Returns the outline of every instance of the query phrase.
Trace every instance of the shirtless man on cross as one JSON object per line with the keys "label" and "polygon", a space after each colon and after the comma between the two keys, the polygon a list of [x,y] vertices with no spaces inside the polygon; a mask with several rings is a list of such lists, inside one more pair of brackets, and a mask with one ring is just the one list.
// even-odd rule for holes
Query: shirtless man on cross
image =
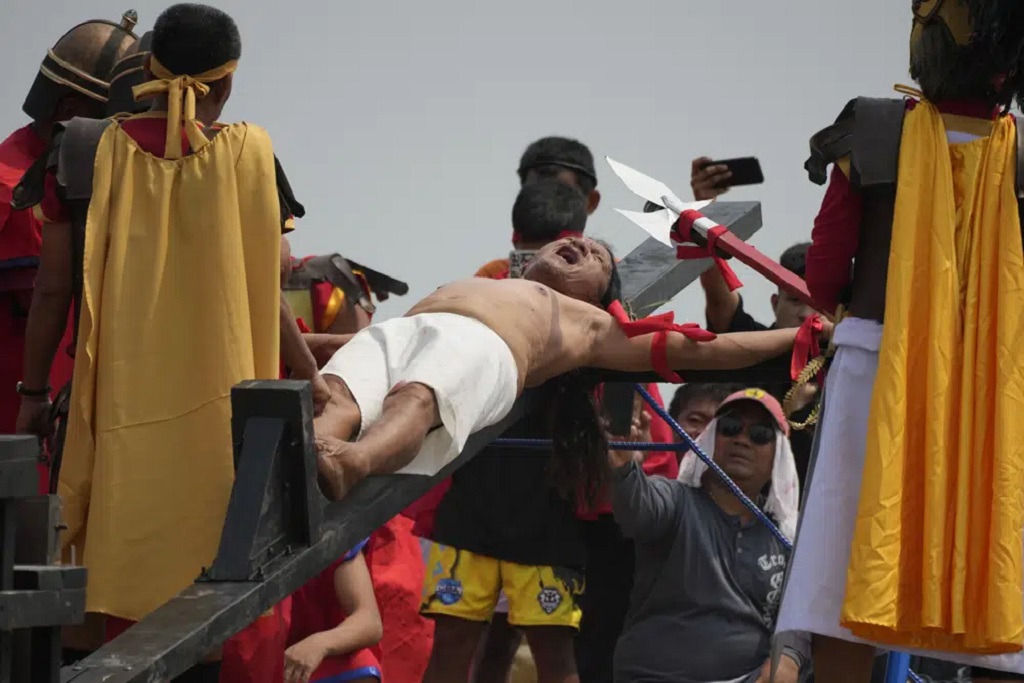
{"label": "shirtless man on cross", "polygon": [[[699,342],[682,333],[669,332],[661,350],[655,342],[658,333],[629,337],[607,308],[618,299],[620,284],[612,252],[604,245],[586,237],[568,237],[546,245],[533,257],[522,279],[497,281],[478,278],[448,283],[414,306],[404,317],[375,324],[360,331],[338,351],[321,371],[333,394],[322,415],[314,420],[321,488],[328,497],[337,501],[359,480],[373,474],[403,473],[433,475],[460,453],[470,435],[505,418],[522,390],[547,384],[562,393],[554,403],[590,401],[590,389],[578,382],[566,382],[575,369],[591,367],[620,371],[652,371],[652,344],[672,369],[738,369],[781,355],[792,349],[796,329],[722,335]],[[592,403],[589,416],[579,413],[579,420],[552,419],[555,456],[578,461],[569,467],[586,487],[603,483],[593,463],[607,460]]]}

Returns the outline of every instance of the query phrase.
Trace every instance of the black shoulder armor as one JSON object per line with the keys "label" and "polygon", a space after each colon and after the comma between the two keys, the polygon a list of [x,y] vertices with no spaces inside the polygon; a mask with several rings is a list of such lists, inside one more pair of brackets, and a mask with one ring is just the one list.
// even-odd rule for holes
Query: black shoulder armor
{"label": "black shoulder armor", "polygon": [[22,210],[29,209],[37,205],[43,200],[45,192],[45,179],[48,171],[55,169],[57,165],[60,146],[63,135],[63,127],[58,125],[47,148],[26,171],[22,178],[12,192],[11,207],[15,210]]}
{"label": "black shoulder armor", "polygon": [[64,124],[63,137],[58,155],[57,178],[58,183],[63,189],[67,200],[88,200],[92,197],[94,169],[97,148],[103,134],[111,123],[109,119],[74,118]]}
{"label": "black shoulder armor", "polygon": [[287,177],[279,160],[275,155],[274,159],[275,163],[275,172],[277,187],[281,209],[282,220],[292,215],[296,218],[301,218],[305,215],[305,211],[304,207],[295,197]]}
{"label": "black shoulder armor", "polygon": [[898,174],[900,147],[906,104],[903,99],[883,99],[862,97],[857,100],[854,122],[853,147],[851,161],[854,183],[861,188],[896,184]]}
{"label": "black shoulder armor", "polygon": [[810,180],[816,184],[821,185],[827,183],[827,172],[828,166],[851,153],[855,108],[857,100],[851,100],[844,108],[834,124],[816,133],[810,140],[810,156],[805,163],[805,169],[808,173]]}
{"label": "black shoulder armor", "polygon": [[804,165],[811,180],[820,185],[827,181],[827,167],[848,155],[851,161],[851,179],[857,187],[864,188],[895,184],[897,178],[900,144],[906,105],[903,99],[885,99],[861,97],[849,102],[833,125],[821,131],[811,138],[811,156]]}

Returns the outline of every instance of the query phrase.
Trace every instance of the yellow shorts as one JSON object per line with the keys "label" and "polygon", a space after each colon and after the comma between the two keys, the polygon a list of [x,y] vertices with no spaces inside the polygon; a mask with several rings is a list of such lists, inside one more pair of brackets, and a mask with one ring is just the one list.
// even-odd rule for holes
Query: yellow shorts
{"label": "yellow shorts", "polygon": [[542,626],[563,626],[578,630],[582,614],[578,602],[584,587],[584,575],[581,571],[544,566],[529,566],[507,562],[430,542],[421,610],[424,614],[449,616],[472,621],[490,621],[501,592],[505,592],[509,605],[508,619],[510,624],[521,627]]}

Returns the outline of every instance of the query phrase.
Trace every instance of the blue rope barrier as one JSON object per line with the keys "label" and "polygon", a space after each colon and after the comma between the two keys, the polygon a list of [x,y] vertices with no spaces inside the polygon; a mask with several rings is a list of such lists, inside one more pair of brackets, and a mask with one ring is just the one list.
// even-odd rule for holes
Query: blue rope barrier
{"label": "blue rope barrier", "polygon": [[885,683],[905,683],[909,676],[910,657],[908,654],[893,652],[887,656],[887,664],[885,676]]}

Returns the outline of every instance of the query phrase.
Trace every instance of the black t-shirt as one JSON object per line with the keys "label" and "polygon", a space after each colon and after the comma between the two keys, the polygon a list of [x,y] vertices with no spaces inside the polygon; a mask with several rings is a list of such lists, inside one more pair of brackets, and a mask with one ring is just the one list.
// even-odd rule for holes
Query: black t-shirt
{"label": "black t-shirt", "polygon": [[[437,543],[505,561],[532,566],[548,566],[581,569],[585,566],[586,550],[580,521],[576,519],[574,503],[562,497],[549,484],[548,468],[551,455],[549,450],[520,449],[489,446],[453,474],[451,486],[437,509],[432,539]],[[549,439],[545,411],[539,411],[511,427],[502,437],[515,438]]]}
{"label": "black t-shirt", "polygon": [[[791,430],[790,441],[802,490],[809,462],[814,431],[812,427],[801,431]],[[727,329],[711,331],[726,333],[761,331],[774,329],[776,325],[767,326],[754,319],[745,309],[741,297],[738,307]],[[779,368],[778,381],[763,382],[753,385],[766,391],[782,402],[793,383],[789,373],[789,366]],[[813,408],[814,402],[791,416],[792,421],[801,422],[806,420]],[[707,328],[711,329],[710,319]]]}

